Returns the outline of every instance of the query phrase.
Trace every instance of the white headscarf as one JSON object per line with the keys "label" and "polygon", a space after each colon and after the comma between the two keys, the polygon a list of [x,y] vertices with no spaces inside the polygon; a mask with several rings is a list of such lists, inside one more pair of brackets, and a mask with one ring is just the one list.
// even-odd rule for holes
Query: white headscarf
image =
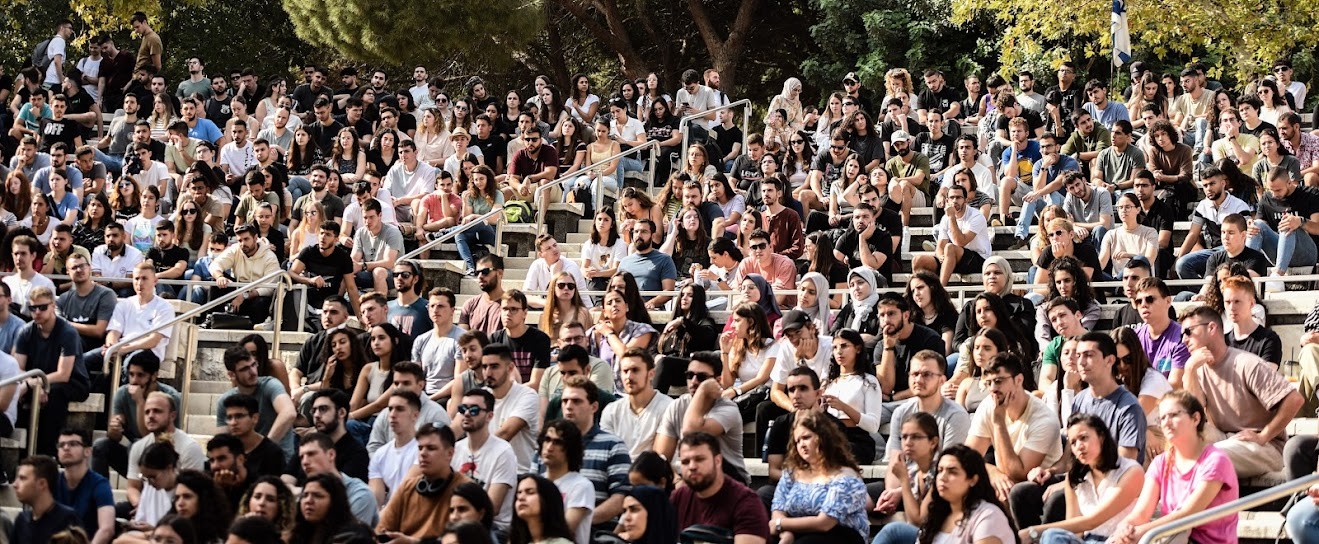
{"label": "white headscarf", "polygon": [[859,331],[863,328],[863,323],[867,320],[877,304],[879,297],[876,275],[876,271],[872,268],[865,266],[861,266],[851,270],[848,276],[849,283],[852,277],[859,277],[868,283],[870,287],[870,293],[868,297],[862,300],[853,299],[852,302],[854,313],[850,328]]}
{"label": "white headscarf", "polygon": [[817,297],[815,305],[811,307],[806,307],[799,304],[797,308],[810,317],[820,332],[829,331],[829,323],[831,319],[828,306],[828,284],[826,278],[818,272],[809,272],[802,277],[802,282],[809,281],[813,283],[817,292]]}

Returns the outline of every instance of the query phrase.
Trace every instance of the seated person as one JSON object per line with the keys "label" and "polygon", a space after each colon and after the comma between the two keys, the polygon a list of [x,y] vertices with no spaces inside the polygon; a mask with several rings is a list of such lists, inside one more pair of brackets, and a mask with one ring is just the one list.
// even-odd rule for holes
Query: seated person
{"label": "seated person", "polygon": [[[239,243],[229,247],[210,263],[209,270],[216,283],[210,296],[213,300],[229,290],[231,281],[225,272],[231,273],[234,281],[246,283],[255,281],[280,269],[280,265],[271,245],[258,237],[256,225],[248,224],[235,229]],[[263,323],[270,317],[274,288],[263,287],[245,292],[230,303],[235,314],[250,316],[254,323]]]}
{"label": "seated person", "polygon": [[[157,381],[161,360],[151,352],[144,350],[130,353],[125,359],[127,368],[128,386],[115,389],[106,436],[96,440],[93,446],[92,469],[103,476],[108,477],[112,468],[121,475],[128,474],[128,447],[123,444],[125,437],[130,444],[141,438],[145,431],[145,423],[138,408],[152,392],[163,392],[173,398],[176,405],[180,405],[182,401],[180,393],[170,385]],[[176,425],[182,425],[181,414],[177,413]]]}
{"label": "seated person", "polygon": [[1040,467],[1051,467],[1063,456],[1062,444],[1059,439],[1060,425],[1056,416],[1044,402],[1025,388],[1024,365],[1020,357],[1011,353],[1001,353],[995,357],[981,379],[990,396],[980,404],[972,421],[966,445],[985,455],[992,445],[993,455],[987,464],[992,485],[1001,498],[1006,498],[1014,485],[1027,480],[1032,471]]}
{"label": "seated person", "polygon": [[[907,421],[908,417],[916,413],[926,413],[934,416],[938,423],[940,444],[956,445],[965,442],[972,421],[966,410],[958,403],[941,395],[942,384],[947,380],[947,361],[940,353],[924,349],[912,357],[908,374],[911,385],[912,397],[893,408],[890,420],[898,422],[898,432],[889,432],[886,447],[886,459],[890,461],[900,459],[903,449],[901,433],[901,422]],[[884,485],[869,487],[872,495],[877,496],[884,490]]]}
{"label": "seated person", "polygon": [[54,495],[59,485],[60,475],[58,462],[49,456],[39,455],[26,458],[19,462],[14,491],[19,501],[25,508],[16,517],[7,536],[13,542],[50,542],[53,536],[67,529],[80,526],[81,520],[73,509],[56,501]]}
{"label": "seated person", "polygon": [[879,436],[883,416],[889,412],[884,406],[879,380],[875,376],[875,371],[869,357],[864,355],[864,343],[859,333],[850,329],[843,329],[836,333],[832,339],[834,358],[820,392],[822,403],[828,413],[846,424],[845,434],[849,443],[859,444],[861,448]]}
{"label": "seated person", "polygon": [[[1099,282],[1103,277],[1096,246],[1089,243],[1082,243],[1076,234],[1074,223],[1069,219],[1058,217],[1041,226],[1050,244],[1043,249],[1034,266],[1034,280],[1038,287],[1049,282],[1048,271],[1055,260],[1064,257],[1073,257],[1080,262],[1086,278]],[[1097,272],[1102,276],[1096,277]]]}
{"label": "seated person", "polygon": [[[1005,176],[1000,182],[1000,210],[1005,209],[1013,199],[1019,199],[1024,204],[1017,219],[1016,242],[1010,249],[1020,249],[1025,247],[1030,227],[1036,215],[1048,204],[1061,205],[1065,195],[1065,183],[1068,173],[1080,171],[1079,166],[1075,159],[1061,153],[1057,137],[1048,132],[1039,138],[1037,157],[1031,158],[1031,148],[1026,147],[1018,151],[1020,144],[1015,143],[1016,135],[1023,129],[1024,123],[1013,125],[1014,145],[1004,152],[1003,168],[1008,171],[1015,165],[1017,170],[1022,170],[1025,162],[1030,159],[1031,185],[1024,185]],[[1012,163],[1010,154],[1019,158]]]}
{"label": "seated person", "polygon": [[[750,274],[758,274],[775,289],[789,292],[795,288],[797,276],[796,266],[792,259],[776,252],[771,245],[772,234],[758,228],[748,235],[750,254],[742,260],[737,273],[744,277]],[[778,305],[791,307],[795,302],[795,295],[777,295]]]}
{"label": "seated person", "polygon": [[1222,282],[1220,287],[1224,311],[1227,346],[1256,355],[1276,368],[1283,361],[1283,348],[1281,339],[1276,332],[1256,322],[1252,311],[1257,302],[1257,294],[1255,284],[1246,278],[1237,276],[1228,278]]}
{"label": "seated person", "polygon": [[416,427],[421,403],[419,394],[408,390],[394,390],[389,396],[387,420],[394,435],[393,439],[374,451],[368,469],[368,484],[379,505],[383,507],[390,496],[400,490],[400,484],[417,461],[418,447],[415,439]]}
{"label": "seated person", "polygon": [[[561,345],[557,350],[556,363],[551,369],[546,370],[546,376],[554,375],[552,380],[542,379],[538,393],[541,399],[541,421],[551,421],[563,417],[561,396],[565,381],[572,376],[583,376],[595,382],[597,365],[608,372],[607,390],[597,383],[598,395],[602,414],[604,409],[618,398],[610,391],[614,388],[613,371],[608,366],[598,359],[594,362],[585,348],[577,344]],[[584,333],[578,324],[573,330],[578,335]]]}
{"label": "seated person", "polygon": [[223,431],[227,431],[227,413],[223,406],[226,398],[237,395],[246,395],[255,398],[258,404],[258,418],[255,424],[256,431],[278,444],[288,457],[292,457],[294,450],[293,424],[297,416],[295,406],[281,382],[272,376],[259,376],[257,359],[243,346],[234,346],[225,351],[223,360],[229,379],[236,386],[216,399],[217,427]]}
{"label": "seated person", "polygon": [[764,214],[765,230],[770,234],[770,242],[774,252],[795,260],[801,256],[804,248],[803,224],[800,214],[784,205],[782,197],[787,195],[783,178],[779,175],[763,180],[760,186],[761,196],[765,206]]}
{"label": "seated person", "polygon": [[848,276],[847,283],[849,294],[848,301],[837,314],[830,332],[835,335],[843,329],[850,329],[859,333],[865,341],[866,345],[873,345],[880,333],[879,313],[876,307],[879,301],[877,274],[874,269],[864,266],[852,269]]}
{"label": "seated person", "polygon": [[936,255],[918,255],[912,263],[912,270],[937,271],[942,284],[947,285],[954,273],[961,274],[977,273],[992,252],[992,237],[986,220],[980,210],[967,205],[967,192],[964,186],[954,186],[948,192],[945,214],[935,229]]}
{"label": "seated person", "polygon": [[[881,223],[879,216],[887,211],[866,202],[859,202],[853,211],[850,223],[845,228],[832,251],[837,263],[845,263],[849,269],[864,266],[877,270],[885,285],[890,283],[894,271],[898,268],[901,257],[896,251],[898,244],[893,243],[895,233]],[[900,241],[901,231],[897,231],[898,238]]]}
{"label": "seated person", "polygon": [[720,453],[733,469],[735,478],[743,482],[750,481],[742,454],[743,436],[742,421],[737,404],[721,395],[722,389],[718,380],[722,373],[722,361],[718,352],[696,352],[689,363],[686,375],[688,392],[672,402],[663,417],[656,436],[654,450],[666,458],[673,458],[680,440],[696,432],[706,432],[718,439]]}
{"label": "seated person", "polygon": [[[1102,309],[1095,292],[1080,262],[1069,256],[1054,261],[1048,272],[1049,282],[1045,302],[1058,297],[1068,297],[1074,299],[1081,306],[1083,315],[1082,324],[1090,331],[1098,324]],[[1048,319],[1043,304],[1037,308],[1035,338],[1040,345],[1048,343],[1055,333]]]}
{"label": "seated person", "polygon": [[[911,304],[903,297],[895,293],[885,293],[879,297],[876,310],[879,315],[881,336],[874,345],[872,357],[876,368],[876,373],[886,402],[903,400],[915,395],[909,386],[909,372],[912,359],[921,351],[930,350],[943,357],[947,345],[939,333],[928,327],[913,320]],[[887,422],[888,410],[886,410],[881,425]]]}
{"label": "seated person", "polygon": [[1183,370],[1189,358],[1189,353],[1185,344],[1183,328],[1178,321],[1169,317],[1169,312],[1172,302],[1167,285],[1160,279],[1152,277],[1142,280],[1136,287],[1136,298],[1132,301],[1139,311],[1142,323],[1134,327],[1141,340],[1148,358],[1157,370],[1165,375],[1174,389],[1182,388]]}
{"label": "seated person", "polygon": [[[563,257],[557,242],[552,235],[545,233],[537,236],[535,242],[537,259],[528,267],[524,281],[523,290],[527,292],[544,292],[552,290],[550,283],[553,276],[560,272],[567,272],[573,276],[577,285],[588,285],[577,262],[569,258]],[[547,301],[545,296],[536,295],[527,297],[530,308],[543,309]],[[584,295],[579,295],[584,306],[590,308],[593,304],[591,298]]]}

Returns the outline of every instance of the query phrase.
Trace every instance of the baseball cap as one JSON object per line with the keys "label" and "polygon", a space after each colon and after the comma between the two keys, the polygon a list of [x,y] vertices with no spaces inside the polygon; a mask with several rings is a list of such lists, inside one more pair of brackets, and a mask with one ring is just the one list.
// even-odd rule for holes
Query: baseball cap
{"label": "baseball cap", "polygon": [[910,136],[907,132],[902,130],[898,130],[892,134],[890,141],[892,143],[900,141],[906,142],[910,140]]}
{"label": "baseball cap", "polygon": [[859,82],[859,78],[857,76],[855,72],[848,72],[843,79],[843,83],[854,82]]}
{"label": "baseball cap", "polygon": [[782,330],[784,333],[802,328],[807,324],[811,322],[811,318],[804,312],[800,310],[794,309],[785,313],[781,319],[782,325]]}

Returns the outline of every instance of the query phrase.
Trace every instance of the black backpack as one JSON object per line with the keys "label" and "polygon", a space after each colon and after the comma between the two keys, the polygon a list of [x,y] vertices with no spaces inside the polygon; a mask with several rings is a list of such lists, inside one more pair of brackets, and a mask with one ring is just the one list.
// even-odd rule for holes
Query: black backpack
{"label": "black backpack", "polygon": [[31,61],[32,65],[44,73],[47,69],[53,60],[47,56],[47,50],[54,37],[54,36],[41,42],[36,46],[31,55]]}

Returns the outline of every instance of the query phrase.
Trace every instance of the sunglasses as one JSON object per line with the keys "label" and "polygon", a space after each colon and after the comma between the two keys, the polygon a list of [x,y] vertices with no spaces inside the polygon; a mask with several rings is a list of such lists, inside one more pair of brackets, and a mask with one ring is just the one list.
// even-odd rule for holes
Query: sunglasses
{"label": "sunglasses", "polygon": [[183,209],[180,213],[184,215],[195,215],[199,212],[198,211],[197,209],[190,208],[188,209]]}
{"label": "sunglasses", "polygon": [[457,413],[469,417],[474,417],[479,416],[484,409],[482,406],[467,404],[458,405]]}
{"label": "sunglasses", "polygon": [[765,243],[760,243],[756,244],[752,244],[749,246],[751,250],[763,250],[767,248],[769,244]]}
{"label": "sunglasses", "polygon": [[30,304],[29,309],[34,312],[43,312],[50,308],[51,303],[43,303],[41,304]]}
{"label": "sunglasses", "polygon": [[1132,298],[1132,304],[1136,306],[1147,305],[1152,305],[1159,298],[1153,295],[1147,295],[1143,297]]}
{"label": "sunglasses", "polygon": [[483,268],[476,270],[476,274],[479,276],[483,276],[491,273],[494,269],[487,267],[488,268]]}
{"label": "sunglasses", "polygon": [[837,150],[842,150],[846,149],[846,146],[841,146],[831,145],[830,148],[832,150],[839,151]]}
{"label": "sunglasses", "polygon": [[1048,235],[1049,238],[1059,238],[1069,234],[1067,231],[1062,230],[1058,230],[1050,233]]}
{"label": "sunglasses", "polygon": [[399,278],[408,279],[415,276],[415,274],[411,272],[408,271],[398,272],[394,275]]}
{"label": "sunglasses", "polygon": [[805,143],[804,140],[798,139],[792,139],[794,140],[790,140],[790,143],[794,145],[803,144]]}
{"label": "sunglasses", "polygon": [[576,289],[576,285],[572,283],[557,283],[555,288],[561,289],[574,290]]}
{"label": "sunglasses", "polygon": [[694,380],[699,382],[703,382],[713,377],[713,374],[707,373],[700,373],[688,371],[684,375],[686,380],[690,381]]}

